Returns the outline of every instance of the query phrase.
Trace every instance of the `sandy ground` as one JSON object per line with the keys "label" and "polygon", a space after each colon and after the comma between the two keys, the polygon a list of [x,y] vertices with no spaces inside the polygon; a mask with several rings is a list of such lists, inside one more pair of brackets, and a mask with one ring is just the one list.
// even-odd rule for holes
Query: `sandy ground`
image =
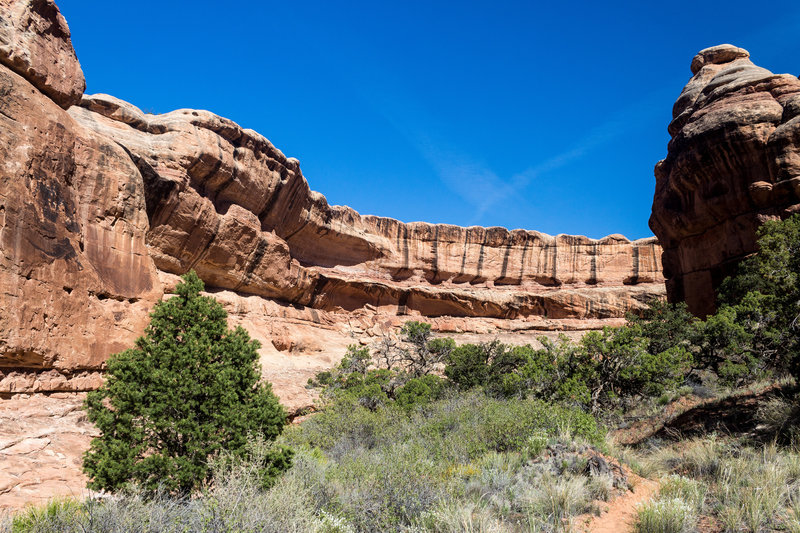
{"label": "sandy ground", "polygon": [[633,484],[634,491],[629,491],[609,502],[600,516],[585,516],[577,519],[575,523],[580,533],[623,533],[633,531],[636,517],[636,506],[649,500],[655,495],[658,489],[658,482],[642,478],[630,472],[627,472],[629,482]]}

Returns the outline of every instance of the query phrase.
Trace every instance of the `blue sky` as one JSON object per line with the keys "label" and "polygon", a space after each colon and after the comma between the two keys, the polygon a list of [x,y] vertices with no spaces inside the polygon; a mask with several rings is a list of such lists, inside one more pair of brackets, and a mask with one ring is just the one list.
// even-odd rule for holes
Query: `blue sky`
{"label": "blue sky", "polygon": [[702,48],[727,42],[749,49],[754,62],[775,72],[800,74],[800,4],[795,1],[745,2],[416,2],[254,2],[184,1],[88,2],[84,0],[56,0],[72,30],[74,46],[87,78],[87,93],[107,92],[153,113],[182,108],[205,108],[262,133],[288,156],[297,157],[312,188],[325,194],[331,204],[346,204],[361,212],[412,221],[534,229],[552,234],[581,234],[596,238],[615,232],[636,239],[652,235],[647,225],[654,188],[653,167],[666,153],[671,106],[690,76],[689,61]]}

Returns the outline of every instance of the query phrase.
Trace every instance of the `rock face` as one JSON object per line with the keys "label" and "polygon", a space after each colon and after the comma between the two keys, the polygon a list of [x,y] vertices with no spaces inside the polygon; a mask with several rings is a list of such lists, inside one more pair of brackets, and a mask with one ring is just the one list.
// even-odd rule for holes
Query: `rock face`
{"label": "rock face", "polygon": [[675,104],[669,130],[671,137],[667,157],[655,166],[656,188],[650,225],[664,249],[663,260],[668,296],[671,301],[686,301],[693,313],[702,316],[714,311],[714,291],[739,260],[756,250],[756,229],[766,219],[787,216],[800,208],[800,80],[791,74],[776,75],[752,63],[746,50],[728,44],[702,50],[691,62],[692,77]]}
{"label": "rock face", "polygon": [[194,268],[204,280],[208,291],[226,306],[231,324],[243,326],[262,343],[261,360],[265,376],[290,410],[306,406],[313,400],[303,385],[315,372],[335,364],[350,343],[367,344],[395,332],[405,320],[425,318],[437,330],[469,343],[494,338],[519,344],[564,330],[577,337],[583,330],[621,323],[625,313],[664,293],[659,244],[652,238],[632,242],[617,234],[598,240],[566,235],[551,236],[532,231],[410,223],[359,214],[347,207],[329,206],[321,194],[311,191],[296,159],[287,158],[264,137],[206,111],[180,110],[162,115],[148,115],[131,105],[107,95],[83,95],[85,84],[65,20],[51,0],[0,0],[0,310],[0,417],[4,417],[0,446],[0,470],[11,476],[0,484],[0,508],[60,493],[74,494],[84,481],[79,471],[79,454],[88,445],[92,430],[80,413],[81,393],[99,386],[106,357],[128,347],[142,333],[153,305],[179,281],[178,276]]}
{"label": "rock face", "polygon": [[161,115],[145,115],[135,107],[107,95],[84,96],[80,106],[69,109],[70,116],[85,127],[115,141],[128,152],[142,175],[150,224],[147,240],[151,256],[158,270],[178,274],[194,268],[209,285],[331,312],[353,312],[368,305],[387,314],[500,318],[505,319],[537,317],[576,319],[615,318],[640,304],[630,296],[660,281],[657,245],[654,238],[633,242],[616,235],[599,240],[563,235],[555,237],[529,231],[398,222],[392,219],[360,215],[348,207],[329,206],[322,195],[311,191],[295,160],[285,156],[260,135],[205,111],[181,110]]}
{"label": "rock face", "polygon": [[532,231],[410,223],[359,214],[347,207],[329,206],[322,195],[311,190],[296,160],[285,156],[260,134],[205,111],[180,110],[162,115],[145,114],[132,105],[106,95],[81,95],[85,85],[65,20],[50,0],[0,0],[0,251],[0,335],[0,394],[84,391],[98,386],[106,357],[131,345],[146,325],[150,308],[190,269],[196,269],[210,291],[226,305],[232,323],[241,324],[263,343],[262,360],[266,375],[291,408],[311,401],[302,385],[313,372],[335,363],[350,342],[366,343],[408,320],[425,316],[437,330],[466,335],[503,335],[520,331],[520,342],[529,340],[542,331],[591,329],[620,322],[624,314],[663,292],[659,248],[654,238],[631,242],[617,234],[598,240],[566,235],[551,236]]}
{"label": "rock face", "polygon": [[0,264],[0,300],[4,311],[0,319],[0,392],[93,387],[99,383],[97,371],[109,354],[130,344],[145,326],[149,309],[163,293],[145,243],[148,221],[144,207],[144,188],[138,169],[124,150],[114,142],[77,124],[62,108],[79,99],[85,82],[71,46],[65,21],[51,2],[14,2],[4,7],[0,31],[0,63],[14,67],[0,66]]}
{"label": "rock face", "polygon": [[85,88],[84,77],[70,40],[70,32],[65,20],[52,0],[32,0],[28,1],[8,0],[0,0],[0,63],[25,78],[35,87],[65,109],[78,103]]}

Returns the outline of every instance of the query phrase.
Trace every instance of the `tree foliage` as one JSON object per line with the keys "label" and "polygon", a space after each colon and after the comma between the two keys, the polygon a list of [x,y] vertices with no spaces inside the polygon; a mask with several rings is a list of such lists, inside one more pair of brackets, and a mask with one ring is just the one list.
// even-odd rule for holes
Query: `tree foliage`
{"label": "tree foliage", "polygon": [[797,356],[800,349],[800,215],[796,214],[785,220],[766,221],[759,229],[758,252],[739,264],[737,275],[726,280],[719,290],[719,313],[736,313],[736,320],[745,331],[746,339],[738,343],[749,359],[758,361],[758,368],[789,370],[797,377],[800,372],[800,360]]}
{"label": "tree foliage", "polygon": [[[156,305],[144,335],[138,339],[134,348],[112,356],[108,361],[105,385],[88,395],[86,403],[89,418],[101,432],[84,456],[84,470],[91,479],[89,488],[116,491],[133,480],[147,489],[187,494],[210,481],[209,460],[223,450],[234,455],[245,456],[249,437],[272,440],[281,433],[287,415],[268,383],[261,383],[257,351],[260,345],[240,327],[228,330],[225,311],[215,299],[199,295],[205,286],[192,270],[177,287],[175,296]],[[263,459],[264,482],[290,465],[291,451],[276,447]]]}
{"label": "tree foliage", "polygon": [[314,379],[310,379],[308,386],[323,388],[321,396],[324,402],[348,401],[355,402],[373,411],[395,400],[402,406],[408,408],[439,397],[446,390],[443,381],[433,374],[442,367],[442,362],[456,346],[452,338],[433,338],[430,324],[416,321],[408,321],[401,329],[401,337],[398,341],[386,333],[372,353],[368,347],[350,345],[342,360],[334,369],[317,373]]}
{"label": "tree foliage", "polygon": [[656,353],[649,352],[650,340],[643,335],[641,325],[632,325],[627,327],[611,328],[588,333],[576,344],[563,336],[556,341],[541,337],[542,348],[536,349],[530,346],[510,346],[495,342],[476,345],[462,345],[451,352],[444,374],[460,388],[465,389],[481,386],[490,394],[497,397],[530,396],[577,405],[593,412],[616,408],[626,401],[645,396],[655,396],[678,385],[691,367],[692,355],[687,349],[678,345]]}

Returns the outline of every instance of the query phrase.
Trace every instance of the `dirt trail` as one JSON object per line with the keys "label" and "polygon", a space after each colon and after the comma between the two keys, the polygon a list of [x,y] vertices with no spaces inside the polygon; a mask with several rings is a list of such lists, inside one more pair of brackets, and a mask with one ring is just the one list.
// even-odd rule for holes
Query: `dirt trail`
{"label": "dirt trail", "polygon": [[625,493],[609,502],[600,516],[587,516],[576,521],[576,530],[580,533],[625,533],[633,530],[636,514],[636,506],[649,500],[657,491],[659,486],[657,482],[637,476],[629,472],[629,480],[634,486],[634,490]]}

